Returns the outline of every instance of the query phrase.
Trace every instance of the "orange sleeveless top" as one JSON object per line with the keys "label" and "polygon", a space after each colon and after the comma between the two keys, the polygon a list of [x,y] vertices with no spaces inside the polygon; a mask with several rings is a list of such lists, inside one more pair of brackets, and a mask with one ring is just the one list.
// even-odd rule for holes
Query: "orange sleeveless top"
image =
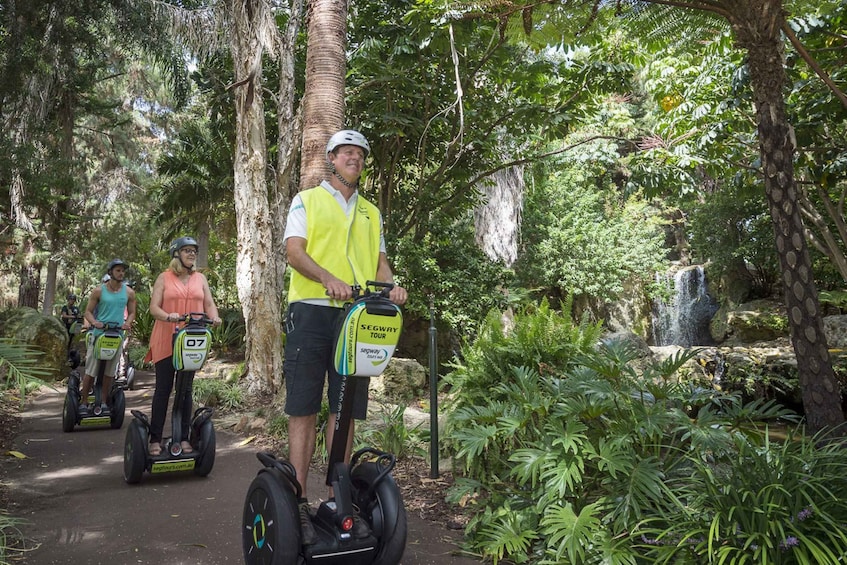
{"label": "orange sleeveless top", "polygon": [[[203,274],[193,272],[185,285],[171,270],[164,272],[164,283],[162,309],[166,312],[183,314],[204,312]],[[156,320],[150,338],[150,349],[144,361],[155,363],[173,354],[173,336],[178,324]]]}

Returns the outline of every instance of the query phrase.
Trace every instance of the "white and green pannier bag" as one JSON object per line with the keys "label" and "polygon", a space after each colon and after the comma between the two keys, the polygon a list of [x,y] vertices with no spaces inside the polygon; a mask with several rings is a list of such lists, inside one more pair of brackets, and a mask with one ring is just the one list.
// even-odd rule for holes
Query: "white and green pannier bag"
{"label": "white and green pannier bag", "polygon": [[98,360],[108,361],[115,358],[120,348],[123,341],[123,335],[121,331],[117,329],[107,329],[104,333],[94,337],[94,357]]}
{"label": "white and green pannier bag", "polygon": [[203,365],[208,355],[212,341],[211,331],[205,327],[190,323],[175,334],[173,356],[173,363],[175,371],[198,371]]}
{"label": "white and green pannier bag", "polygon": [[401,309],[380,293],[367,293],[349,306],[336,341],[334,364],[336,371],[341,375],[349,376],[372,377],[379,376],[384,371],[392,357],[399,341],[403,322]]}

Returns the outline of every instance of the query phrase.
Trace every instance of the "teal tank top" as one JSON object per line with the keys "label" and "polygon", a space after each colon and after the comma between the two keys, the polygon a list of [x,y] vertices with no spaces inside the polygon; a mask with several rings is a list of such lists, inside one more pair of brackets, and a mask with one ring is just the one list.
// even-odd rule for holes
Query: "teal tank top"
{"label": "teal tank top", "polygon": [[102,284],[101,289],[101,295],[97,307],[96,319],[101,322],[123,325],[125,318],[125,312],[128,300],[126,288],[126,284],[122,284],[119,292],[112,292],[107,288],[107,284]]}

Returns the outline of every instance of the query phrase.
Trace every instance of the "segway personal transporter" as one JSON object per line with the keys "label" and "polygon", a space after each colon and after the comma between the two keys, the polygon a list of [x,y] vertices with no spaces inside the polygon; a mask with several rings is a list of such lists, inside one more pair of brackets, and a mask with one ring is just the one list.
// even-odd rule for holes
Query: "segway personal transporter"
{"label": "segway personal transporter", "polygon": [[123,340],[120,324],[106,323],[104,327],[104,333],[96,337],[89,345],[94,348],[94,355],[98,362],[98,369],[94,379],[93,392],[84,400],[93,407],[83,412],[80,408],[82,402],[80,386],[79,361],[78,356],[71,360],[72,369],[68,381],[68,387],[63,408],[63,431],[72,432],[77,424],[83,427],[103,426],[108,425],[113,429],[121,428],[124,420],[125,406],[125,397],[123,388],[114,382],[108,393],[111,401],[109,407],[103,407],[104,393],[102,386],[107,362],[115,358]]}
{"label": "segway personal transporter", "polygon": [[[341,403],[331,448],[326,484],[333,487],[334,500],[322,502],[312,520],[318,539],[314,544],[303,546],[298,505],[301,489],[293,466],[288,461],[278,460],[269,453],[257,453],[263,467],[250,485],[243,510],[242,546],[245,563],[252,565],[303,565],[307,564],[348,565],[394,565],[400,561],[405,547],[407,532],[406,514],[398,487],[390,474],[395,464],[395,455],[370,448],[359,449],[352,457],[349,466],[343,460],[352,416],[353,398],[361,377],[375,377],[382,373],[394,353],[402,327],[402,317],[399,307],[386,298],[393,285],[369,281],[363,295],[359,287],[354,287],[355,302],[349,306],[336,341],[335,369],[346,378],[341,388]],[[359,518],[369,527],[370,534],[361,540],[352,535],[354,513],[357,506]],[[367,287],[380,287],[381,291],[371,292]]]}
{"label": "segway personal transporter", "polygon": [[[171,416],[172,424],[172,437],[164,438],[162,454],[154,456],[150,455],[147,448],[150,429],[150,423],[146,414],[137,410],[132,410],[133,419],[129,424],[125,440],[124,461],[124,480],[130,484],[139,483],[145,470],[155,474],[182,471],[193,471],[196,475],[205,477],[211,472],[215,459],[216,441],[214,427],[211,418],[213,411],[211,407],[201,407],[194,412],[188,438],[182,437],[182,406],[196,372],[201,369],[207,358],[211,342],[211,333],[208,328],[214,322],[202,313],[190,313],[180,318],[186,325],[175,333],[173,359],[176,372],[174,400]],[[180,444],[185,438],[193,447],[192,453],[184,453]]]}

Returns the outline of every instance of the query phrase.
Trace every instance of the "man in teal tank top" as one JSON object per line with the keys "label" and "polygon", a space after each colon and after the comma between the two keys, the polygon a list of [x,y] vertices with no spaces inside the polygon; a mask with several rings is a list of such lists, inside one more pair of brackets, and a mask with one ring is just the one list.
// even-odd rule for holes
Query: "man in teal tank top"
{"label": "man in teal tank top", "polygon": [[[118,258],[109,263],[107,273],[110,279],[94,289],[88,302],[84,316],[92,328],[88,331],[85,373],[81,388],[80,413],[84,415],[88,412],[87,400],[100,362],[94,356],[94,342],[97,336],[102,335],[107,324],[116,325],[125,331],[130,329],[136,314],[136,297],[133,289],[124,284],[124,279],[128,265]],[[101,409],[107,410],[110,392],[119,360],[122,354],[123,344],[112,360],[107,361],[102,385],[103,396]]]}

